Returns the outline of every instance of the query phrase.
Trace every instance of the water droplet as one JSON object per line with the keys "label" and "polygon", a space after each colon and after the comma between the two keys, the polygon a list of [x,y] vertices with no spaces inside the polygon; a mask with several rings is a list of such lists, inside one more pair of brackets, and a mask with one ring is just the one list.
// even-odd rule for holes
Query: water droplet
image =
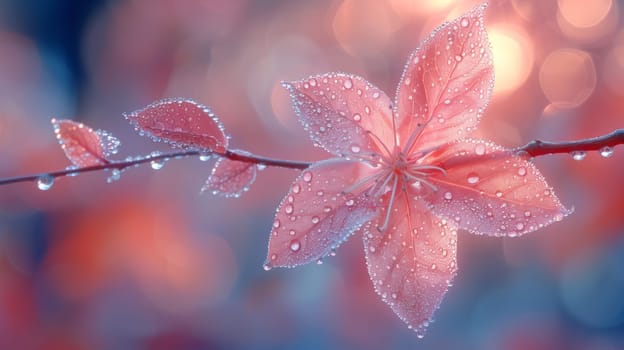
{"label": "water droplet", "polygon": [[316,263],[317,265],[321,265],[323,264],[323,260],[320,258],[318,259],[317,259]]}
{"label": "water droplet", "polygon": [[376,251],[375,247],[374,246],[370,246],[369,249],[370,252],[373,253]]}
{"label": "water droplet", "polygon": [[199,160],[203,162],[210,160],[212,157],[212,155],[208,154],[200,154],[199,156]]}
{"label": "water droplet", "polygon": [[378,91],[374,91],[376,92],[373,92],[372,97],[374,99],[376,99],[380,97],[380,93]]}
{"label": "water droplet", "polygon": [[446,99],[442,102],[446,105],[450,105],[451,104],[451,100],[450,99]]}
{"label": "water droplet", "polygon": [[477,144],[475,148],[475,153],[478,155],[484,155],[486,150],[485,145],[481,144]]}
{"label": "water droplet", "polygon": [[271,264],[267,262],[267,264],[266,262],[263,266],[264,271],[270,271],[272,269],[272,265]]}
{"label": "water droplet", "polygon": [[362,150],[361,149],[360,147],[356,145],[352,145],[351,147],[351,151],[354,153],[358,153]]}
{"label": "water droplet", "polygon": [[354,201],[353,199],[348,199],[350,200],[347,200],[345,204],[348,206],[353,206],[355,202]]}
{"label": "water droplet", "polygon": [[289,204],[290,205],[285,206],[285,209],[284,210],[286,214],[292,214],[294,210],[294,207],[293,206]]}
{"label": "water droplet", "polygon": [[574,151],[570,153],[570,154],[574,160],[578,161],[583,160],[586,156],[586,152],[584,151]]}
{"label": "water droplet", "polygon": [[353,83],[352,83],[351,79],[347,78],[344,82],[343,86],[347,89],[351,89],[353,87]]}
{"label": "water droplet", "polygon": [[311,220],[313,224],[317,224],[320,220],[318,216],[313,216]]}
{"label": "water droplet", "polygon": [[292,189],[293,193],[297,194],[300,193],[301,189],[301,186],[299,184],[295,184]]}
{"label": "water droplet", "polygon": [[459,62],[463,60],[461,59],[463,59],[461,55],[455,55],[455,61]]}
{"label": "water droplet", "polygon": [[310,172],[305,172],[303,175],[303,180],[306,182],[310,182],[312,179],[312,173]]}
{"label": "water droplet", "polygon": [[54,182],[54,177],[48,174],[47,174],[39,176],[36,180],[36,183],[39,190],[45,191],[50,189],[53,186]]}
{"label": "water droplet", "polygon": [[361,115],[357,113],[356,112],[353,116],[353,119],[358,122],[361,121]]}
{"label": "water droplet", "polygon": [[337,252],[336,254],[336,249],[334,248],[333,247],[330,251],[329,255],[333,257],[334,256],[336,256]]}
{"label": "water droplet", "polygon": [[166,161],[165,159],[155,159],[150,162],[150,165],[153,170],[158,170],[162,168],[165,165]]}
{"label": "water droplet", "polygon": [[257,170],[261,171],[265,170],[267,166],[264,164],[259,163],[259,164],[256,165]]}
{"label": "water droplet", "polygon": [[613,147],[607,146],[606,146],[600,149],[600,155],[603,157],[607,158],[612,156],[614,152],[614,151]]}
{"label": "water droplet", "polygon": [[468,18],[462,18],[460,21],[460,23],[461,27],[466,28],[470,25],[470,22]]}
{"label": "water droplet", "polygon": [[531,217],[531,215],[532,215],[530,211],[525,211],[524,214],[525,217]]}
{"label": "water droplet", "polygon": [[437,269],[437,265],[435,263],[431,265],[431,270],[436,270]]}
{"label": "water droplet", "polygon": [[273,227],[275,228],[279,228],[280,226],[280,222],[277,218],[273,223]]}
{"label": "water droplet", "polygon": [[496,191],[495,195],[499,198],[503,196],[503,192],[499,191]]}
{"label": "water droplet", "polygon": [[300,250],[301,246],[300,241],[295,239],[291,241],[289,246],[291,251],[296,252]]}
{"label": "water droplet", "polygon": [[479,175],[473,172],[471,173],[469,173],[467,177],[467,182],[470,184],[476,184],[479,180]]}
{"label": "water droplet", "polygon": [[451,192],[447,192],[444,194],[444,198],[447,200],[451,200],[453,197],[452,193]]}
{"label": "water droplet", "polygon": [[110,176],[107,178],[107,182],[110,183],[119,180],[121,175],[121,171],[118,169],[113,169]]}
{"label": "water droplet", "polygon": [[527,173],[527,171],[525,167],[519,167],[518,170],[518,175],[523,176],[525,176]]}
{"label": "water droplet", "polygon": [[289,230],[289,235],[294,236],[296,233],[294,230]]}
{"label": "water droplet", "polygon": [[524,224],[520,222],[516,224],[516,230],[521,231],[524,229]]}

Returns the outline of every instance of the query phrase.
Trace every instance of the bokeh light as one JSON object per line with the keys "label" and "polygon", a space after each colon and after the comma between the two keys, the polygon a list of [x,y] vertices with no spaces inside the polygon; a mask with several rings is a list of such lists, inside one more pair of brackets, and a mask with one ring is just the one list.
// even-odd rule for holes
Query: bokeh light
{"label": "bokeh light", "polygon": [[575,49],[559,49],[550,53],[546,58],[540,67],[539,78],[541,88],[543,92],[552,105],[558,108],[573,108],[578,106],[584,102],[590,97],[594,90],[596,85],[596,72],[593,59],[587,52]]}
{"label": "bokeh light", "polygon": [[582,0],[558,0],[559,11],[565,20],[573,26],[581,28],[587,28],[595,26],[605,19],[607,15],[613,6],[613,0],[594,0],[590,1]]}
{"label": "bokeh light", "polygon": [[488,32],[492,47],[496,80],[494,90],[494,96],[499,96],[508,94],[512,92],[522,85],[527,79],[533,68],[534,54],[532,45],[526,32],[521,27],[506,25],[491,26]]}

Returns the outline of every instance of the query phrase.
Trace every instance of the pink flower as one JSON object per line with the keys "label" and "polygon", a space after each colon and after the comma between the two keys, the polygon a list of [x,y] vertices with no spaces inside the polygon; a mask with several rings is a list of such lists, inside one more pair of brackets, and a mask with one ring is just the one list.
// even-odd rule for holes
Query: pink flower
{"label": "pink flower", "polygon": [[422,336],[456,273],[457,231],[461,229],[477,234],[512,237],[531,232],[563,218],[568,213],[534,165],[524,156],[487,141],[470,138],[490,98],[494,81],[491,52],[483,22],[484,4],[455,20],[441,26],[410,56],[398,87],[394,104],[387,95],[362,78],[344,74],[330,73],[283,85],[290,91],[297,114],[313,141],[338,157],[314,163],[297,178],[278,208],[270,237],[266,269],[279,266],[290,267],[315,261],[328,255],[357,230],[363,234],[368,270],[376,291],[401,319]]}

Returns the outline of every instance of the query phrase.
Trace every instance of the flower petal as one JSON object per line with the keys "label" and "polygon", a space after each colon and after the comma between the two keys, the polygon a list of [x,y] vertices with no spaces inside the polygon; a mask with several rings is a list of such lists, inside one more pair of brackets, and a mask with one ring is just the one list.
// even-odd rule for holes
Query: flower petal
{"label": "flower petal", "polygon": [[483,14],[487,4],[483,4],[462,16],[437,28],[410,56],[397,91],[396,101],[400,134],[400,142],[404,147],[408,143],[412,146],[416,143],[419,149],[428,149],[460,138],[472,131],[477,124],[490,98],[494,80],[491,50],[483,22]]}
{"label": "flower petal", "polygon": [[[378,142],[382,142],[389,147],[394,145],[392,122],[390,118],[392,114],[391,101],[384,92],[375,87],[361,77],[336,73],[329,73],[324,75],[314,76],[305,80],[283,84],[290,92],[294,107],[305,129],[309,131],[311,139],[329,152],[341,156],[353,155],[358,156],[371,152],[379,154],[384,149]],[[374,133],[375,137],[369,134]]]}
{"label": "flower petal", "polygon": [[124,115],[127,120],[139,131],[150,136],[153,140],[166,142],[177,147],[223,152],[227,149],[228,140],[218,119],[208,108],[190,99],[178,98],[167,98],[155,102],[140,110]]}
{"label": "flower petal", "polygon": [[363,163],[336,159],[316,163],[306,170],[295,180],[289,192],[278,207],[270,237],[267,262],[264,267],[286,266],[290,267],[311,262],[330,254],[331,250],[336,248],[364,223],[372,218],[376,212],[375,203],[360,191],[346,193],[342,191],[360,179],[370,174],[373,169]]}
{"label": "flower petal", "polygon": [[[242,193],[248,190],[251,184],[255,181],[257,170],[256,164],[248,162],[237,161],[226,158],[220,158],[215,165],[210,176],[200,191],[210,191],[212,194],[227,197],[240,197]],[[240,153],[243,151],[237,151]]]}
{"label": "flower petal", "polygon": [[444,147],[430,155],[430,162],[445,169],[446,175],[434,175],[427,179],[439,189],[425,196],[424,200],[432,205],[432,209],[436,214],[456,222],[459,227],[475,233],[497,236],[516,236],[534,231],[555,221],[559,221],[571,212],[562,205],[537,168],[525,158],[516,155],[511,151],[495,144],[477,140],[464,140]]}
{"label": "flower petal", "polygon": [[108,163],[107,157],[112,154],[116,153],[116,149],[120,144],[118,140],[105,131],[95,131],[81,123],[76,122],[69,120],[62,120],[52,119],[54,131],[59,142],[68,159],[77,167],[84,167],[104,164]]}
{"label": "flower petal", "polygon": [[451,223],[435,218],[421,201],[415,201],[401,191],[392,207],[388,228],[381,233],[378,229],[385,220],[385,207],[379,216],[363,229],[365,250],[369,274],[376,291],[398,316],[422,337],[451,282],[456,272],[456,255],[457,231]]}

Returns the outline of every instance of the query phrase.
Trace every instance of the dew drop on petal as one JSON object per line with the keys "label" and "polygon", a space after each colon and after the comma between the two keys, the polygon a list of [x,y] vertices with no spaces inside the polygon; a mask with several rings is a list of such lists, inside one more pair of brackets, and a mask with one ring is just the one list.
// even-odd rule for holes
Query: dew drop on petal
{"label": "dew drop on petal", "polygon": [[45,191],[50,189],[53,186],[54,182],[54,177],[48,174],[47,174],[39,176],[36,180],[36,183],[39,190]]}
{"label": "dew drop on petal", "polygon": [[477,173],[472,172],[467,175],[467,182],[470,184],[475,184],[479,181],[479,177]]}
{"label": "dew drop on petal", "polygon": [[447,200],[451,200],[453,197],[452,193],[451,192],[447,192],[444,194],[444,198]]}
{"label": "dew drop on petal", "polygon": [[301,186],[299,184],[295,184],[292,189],[293,193],[297,194],[300,193],[301,189]]}
{"label": "dew drop on petal", "polygon": [[574,160],[578,161],[583,160],[586,156],[586,152],[584,151],[574,151],[570,153],[570,154]]}
{"label": "dew drop on petal", "polygon": [[353,87],[353,83],[352,83],[351,79],[347,78],[344,82],[343,85],[345,89],[351,89]]}
{"label": "dew drop on petal", "polygon": [[273,227],[275,228],[279,228],[281,223],[280,222],[277,218],[273,223]]}
{"label": "dew drop on petal", "polygon": [[353,199],[349,199],[348,201],[347,199],[346,205],[349,206],[353,206],[354,204],[355,203]]}
{"label": "dew drop on petal", "polygon": [[303,180],[306,182],[310,182],[312,179],[312,173],[310,172],[305,172],[303,175]]}
{"label": "dew drop on petal", "polygon": [[532,215],[530,211],[525,211],[524,214],[525,217],[531,217],[531,215]]}
{"label": "dew drop on petal", "polygon": [[300,250],[301,246],[300,241],[295,239],[291,241],[289,247],[291,251],[296,252]]}
{"label": "dew drop on petal", "polygon": [[289,205],[285,206],[284,210],[286,214],[292,214],[294,210],[294,207],[292,205]]}
{"label": "dew drop on petal", "polygon": [[495,195],[499,198],[503,196],[503,192],[499,191],[496,191]]}
{"label": "dew drop on petal", "polygon": [[269,263],[265,263],[263,266],[264,271],[270,271],[272,269],[272,265]]}
{"label": "dew drop on petal", "polygon": [[451,104],[451,100],[450,99],[446,99],[442,102],[446,105],[450,105]]}
{"label": "dew drop on petal", "polygon": [[356,112],[353,116],[354,121],[358,122],[361,121],[361,115],[357,113]]}
{"label": "dew drop on petal", "polygon": [[311,220],[313,224],[317,224],[320,220],[318,216],[313,216]]}
{"label": "dew drop on petal", "polygon": [[352,145],[351,147],[351,151],[354,153],[358,153],[362,150],[361,149],[360,147],[356,145]]}
{"label": "dew drop on petal", "polygon": [[525,176],[527,173],[527,171],[525,167],[519,167],[518,170],[518,175],[523,176]]}
{"label": "dew drop on petal", "polygon": [[463,60],[461,59],[463,59],[461,55],[455,55],[455,61],[459,62]]}
{"label": "dew drop on petal", "polygon": [[600,155],[605,158],[611,157],[613,155],[614,151],[613,147],[607,146],[606,146],[600,149]]}
{"label": "dew drop on petal", "polygon": [[516,230],[521,231],[524,229],[524,224],[520,222],[516,224]]}
{"label": "dew drop on petal", "polygon": [[477,144],[475,148],[475,153],[478,155],[484,155],[486,150],[485,145],[481,144]]}
{"label": "dew drop on petal", "polygon": [[470,25],[470,22],[468,18],[462,18],[460,21],[460,23],[461,27],[466,28]]}

